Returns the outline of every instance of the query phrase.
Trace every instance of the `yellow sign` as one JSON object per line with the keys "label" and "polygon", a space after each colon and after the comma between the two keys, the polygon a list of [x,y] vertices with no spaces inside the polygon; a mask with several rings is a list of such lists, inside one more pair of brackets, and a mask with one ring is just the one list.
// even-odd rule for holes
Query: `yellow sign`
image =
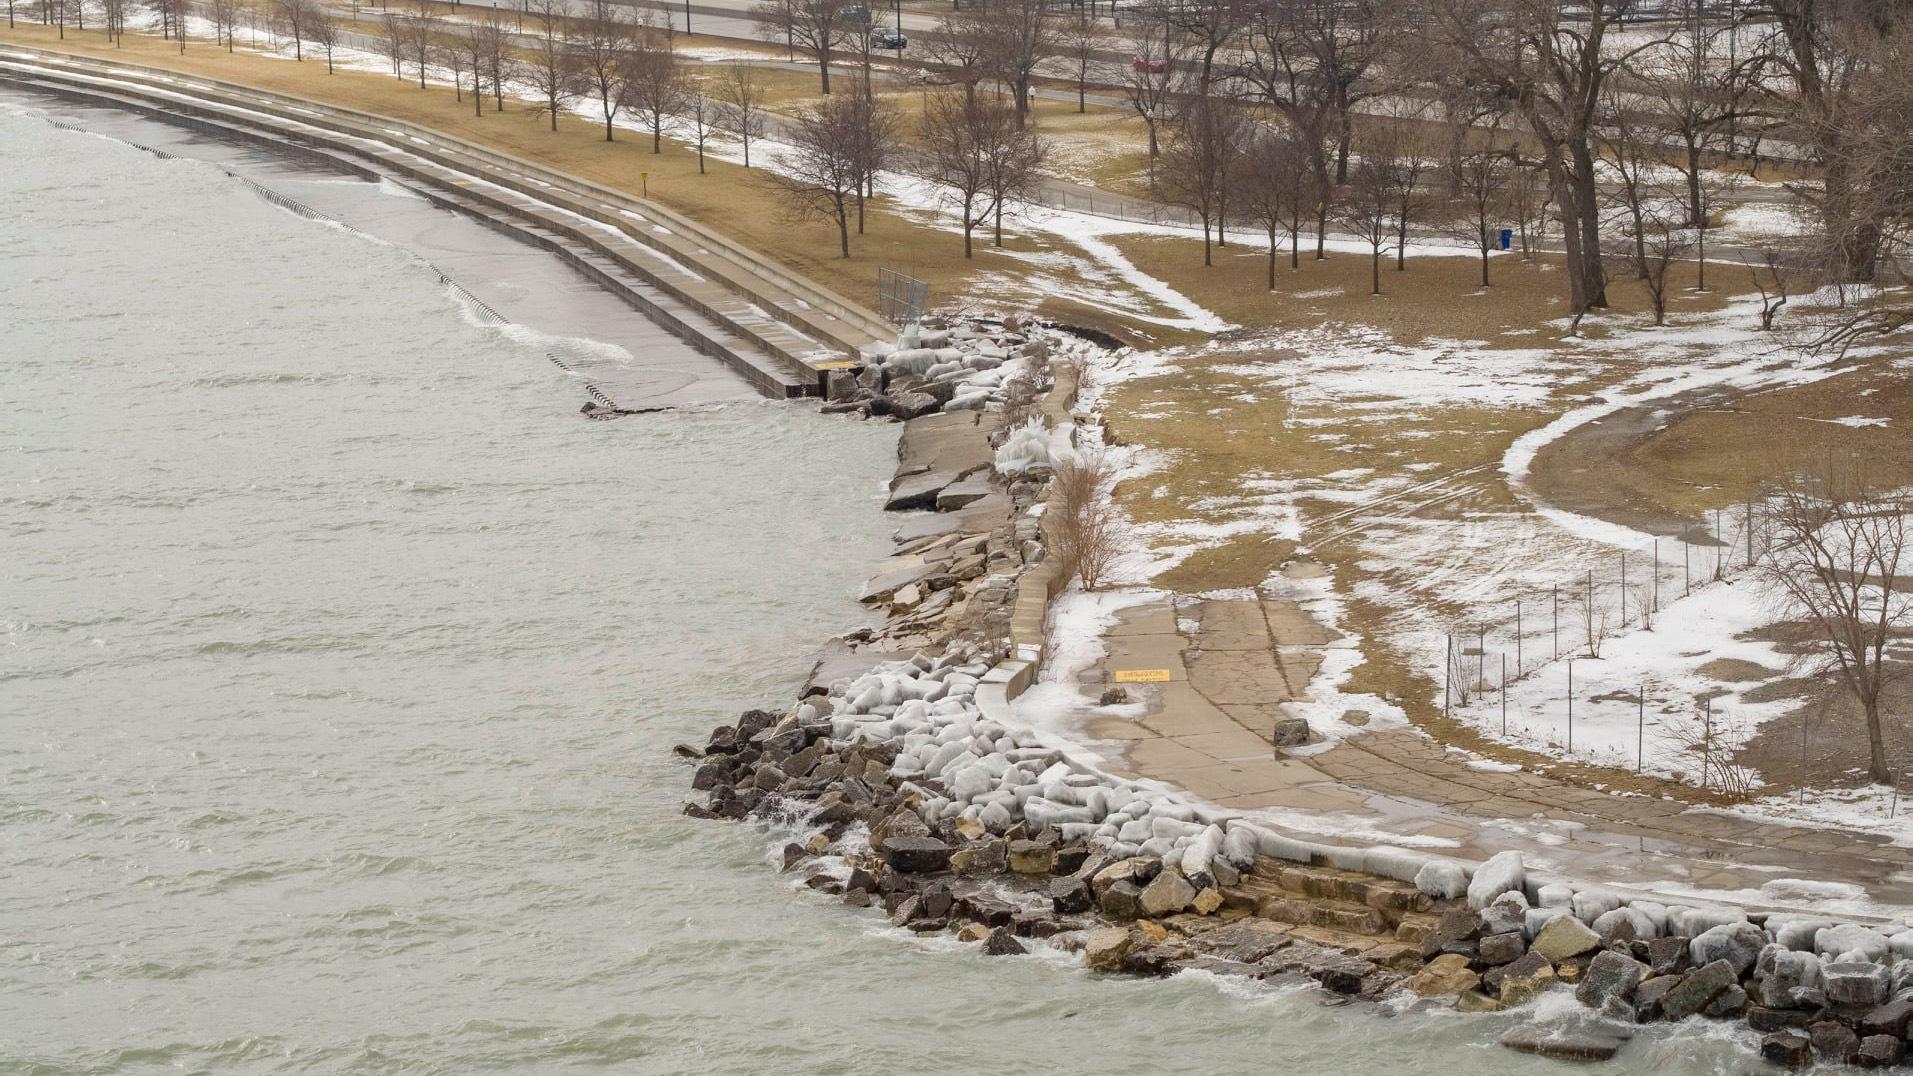
{"label": "yellow sign", "polygon": [[1137,669],[1135,670],[1119,670],[1114,673],[1114,681],[1118,683],[1156,683],[1169,682],[1172,676],[1169,669]]}
{"label": "yellow sign", "polygon": [[822,362],[812,364],[816,370],[823,371],[842,370],[855,368],[860,364],[854,360],[845,359]]}

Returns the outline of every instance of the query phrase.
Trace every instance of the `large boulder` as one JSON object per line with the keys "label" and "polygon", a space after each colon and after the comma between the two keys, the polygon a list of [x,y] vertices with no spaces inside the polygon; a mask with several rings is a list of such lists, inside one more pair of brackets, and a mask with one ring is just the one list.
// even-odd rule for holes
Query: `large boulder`
{"label": "large boulder", "polygon": [[1519,890],[1511,890],[1498,896],[1480,911],[1483,935],[1490,935],[1523,931],[1530,906],[1525,894]]}
{"label": "large boulder", "polygon": [[1527,945],[1520,931],[1516,930],[1484,936],[1477,944],[1477,955],[1481,964],[1496,966],[1512,963],[1526,953]]}
{"label": "large boulder", "polygon": [[1106,927],[1091,931],[1085,938],[1084,952],[1087,965],[1091,970],[1109,972],[1121,970],[1124,960],[1136,942],[1131,931],[1124,927]]}
{"label": "large boulder", "polygon": [[915,811],[908,808],[900,807],[871,828],[868,844],[873,851],[880,853],[886,851],[886,842],[893,837],[930,837],[929,827]]}
{"label": "large boulder", "polygon": [[1684,976],[1678,984],[1659,1000],[1663,1017],[1670,1021],[1678,1021],[1699,1013],[1729,988],[1737,985],[1737,976],[1730,964],[1723,960],[1716,960]]}
{"label": "large boulder", "polygon": [[949,866],[952,850],[948,844],[934,837],[922,836],[892,836],[886,840],[883,852],[885,861],[892,869],[905,873],[929,873],[945,870]]}
{"label": "large boulder", "polygon": [[1531,952],[1500,970],[1500,999],[1504,1005],[1511,1007],[1522,1005],[1532,1000],[1556,981],[1555,971],[1550,961],[1533,952]]}
{"label": "large boulder", "polygon": [[1509,850],[1497,854],[1476,868],[1467,890],[1467,901],[1470,908],[1478,910],[1483,908],[1503,893],[1521,889],[1525,879],[1523,859],[1519,851]]}
{"label": "large boulder", "polygon": [[1137,919],[1144,915],[1141,901],[1142,891],[1133,881],[1123,879],[1105,888],[1101,894],[1098,902],[1104,915],[1119,922]]}
{"label": "large boulder", "polygon": [[1648,970],[1646,965],[1618,951],[1608,950],[1599,953],[1589,965],[1576,990],[1576,997],[1582,1004],[1599,1009],[1610,999],[1628,1000],[1645,977]]}
{"label": "large boulder", "polygon": [[1592,951],[1600,946],[1600,936],[1590,926],[1571,916],[1561,916],[1548,923],[1535,937],[1531,950],[1552,962],[1558,962]]}
{"label": "large boulder", "polygon": [[1842,924],[1817,930],[1814,937],[1814,949],[1820,956],[1830,959],[1836,959],[1852,952],[1859,952],[1865,960],[1877,963],[1885,961],[1889,950],[1888,939],[1875,931],[1853,924]]}
{"label": "large boulder", "polygon": [[1459,954],[1446,954],[1437,957],[1406,982],[1407,989],[1421,997],[1457,995],[1474,990],[1480,983],[1480,976],[1470,968],[1467,957]]}
{"label": "large boulder", "polygon": [[1763,1006],[1776,1009],[1804,1008],[1816,1006],[1824,999],[1821,963],[1811,953],[1783,949],[1776,945],[1764,951],[1758,962],[1761,973],[1759,992]]}
{"label": "large boulder", "polygon": [[1565,1024],[1557,1024],[1536,1022],[1519,1026],[1504,1034],[1500,1044],[1516,1051],[1559,1060],[1589,1062],[1609,1060],[1631,1039],[1633,1032],[1607,1022],[1578,1021]]}
{"label": "large boulder", "polygon": [[1435,899],[1454,899],[1466,894],[1469,878],[1461,865],[1447,860],[1431,859],[1422,865],[1414,876],[1413,883],[1419,891]]}
{"label": "large boulder", "polygon": [[1762,1058],[1779,1067],[1792,1070],[1805,1069],[1813,1063],[1811,1040],[1796,1031],[1778,1031],[1764,1037],[1761,1042],[1760,1051]]}
{"label": "large boulder", "polygon": [[1692,958],[1696,965],[1705,965],[1716,960],[1724,960],[1733,967],[1737,976],[1743,976],[1752,968],[1769,941],[1764,930],[1747,922],[1737,922],[1714,927],[1695,937],[1690,943]]}
{"label": "large boulder", "polygon": [[1886,1001],[1892,982],[1891,974],[1886,966],[1864,961],[1844,961],[1828,964],[1822,970],[1822,984],[1827,1000],[1838,1005],[1871,1009]]}
{"label": "large boulder", "polygon": [[1142,891],[1140,900],[1143,914],[1153,917],[1170,915],[1186,909],[1197,894],[1196,889],[1179,871],[1163,870]]}

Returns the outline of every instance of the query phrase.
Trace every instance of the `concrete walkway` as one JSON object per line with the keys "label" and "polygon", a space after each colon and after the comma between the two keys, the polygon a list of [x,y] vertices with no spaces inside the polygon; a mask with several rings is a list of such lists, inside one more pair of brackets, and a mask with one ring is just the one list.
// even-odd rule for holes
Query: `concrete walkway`
{"label": "concrete walkway", "polygon": [[[1412,728],[1381,728],[1335,742],[1285,752],[1271,747],[1270,734],[1286,703],[1301,700],[1327,649],[1350,645],[1326,632],[1293,601],[1265,596],[1259,600],[1163,600],[1129,608],[1105,635],[1105,660],[1083,674],[1082,693],[1093,700],[1123,672],[1168,673],[1165,683],[1123,683],[1134,703],[1079,714],[1085,739],[1099,741],[1120,776],[1159,780],[1311,838],[1395,842],[1479,859],[1505,849],[1520,849],[1531,862],[1587,881],[1715,891],[1753,890],[1779,879],[1798,878],[1858,884],[1877,903],[1913,907],[1913,849],[1893,846],[1877,835],[1769,824],[1668,800],[1604,792],[1533,772],[1495,772],[1469,767],[1470,759]],[[1741,895],[1751,906],[1786,906],[1784,892]]]}

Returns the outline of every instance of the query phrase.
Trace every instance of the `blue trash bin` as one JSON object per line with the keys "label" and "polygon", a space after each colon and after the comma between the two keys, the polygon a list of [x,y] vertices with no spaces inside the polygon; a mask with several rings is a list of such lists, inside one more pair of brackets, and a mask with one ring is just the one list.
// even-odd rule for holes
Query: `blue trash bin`
{"label": "blue trash bin", "polygon": [[1502,228],[1499,233],[1499,249],[1503,251],[1511,250],[1513,236],[1513,230],[1509,228]]}

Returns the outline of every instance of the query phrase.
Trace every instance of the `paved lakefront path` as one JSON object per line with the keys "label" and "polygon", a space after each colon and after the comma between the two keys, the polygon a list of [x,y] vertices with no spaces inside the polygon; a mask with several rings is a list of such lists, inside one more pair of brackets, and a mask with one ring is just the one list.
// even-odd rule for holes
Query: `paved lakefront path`
{"label": "paved lakefront path", "polygon": [[[1688,889],[1714,891],[1753,907],[1790,905],[1787,887],[1737,894],[1787,878],[1862,886],[1873,903],[1913,907],[1913,849],[1891,845],[1880,835],[1763,822],[1667,799],[1602,791],[1567,779],[1529,771],[1497,772],[1470,767],[1475,756],[1455,751],[1416,728],[1390,727],[1298,751],[1275,750],[1270,738],[1283,703],[1307,699],[1307,686],[1329,648],[1351,646],[1316,624],[1295,601],[1265,596],[1258,599],[1163,599],[1125,609],[1104,637],[1105,658],[1081,674],[1086,695],[1095,696],[1121,670],[1169,670],[1167,682],[1123,684],[1144,712],[1138,717],[1087,710],[1083,733],[1102,744],[1120,776],[1159,780],[1306,837],[1401,843],[1478,860],[1504,849],[1520,849],[1530,864],[1590,882],[1652,886],[1674,896]],[[1826,892],[1802,891],[1800,900],[1824,899]]]}

